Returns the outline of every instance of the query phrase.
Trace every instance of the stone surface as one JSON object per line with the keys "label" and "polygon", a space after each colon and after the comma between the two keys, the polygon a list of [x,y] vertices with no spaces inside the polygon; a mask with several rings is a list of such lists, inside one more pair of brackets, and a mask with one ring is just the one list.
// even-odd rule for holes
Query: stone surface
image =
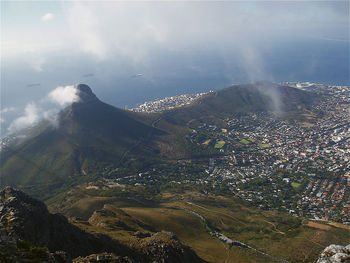
{"label": "stone surface", "polygon": [[336,245],[333,244],[324,249],[319,258],[316,263],[350,263],[350,244],[346,246]]}

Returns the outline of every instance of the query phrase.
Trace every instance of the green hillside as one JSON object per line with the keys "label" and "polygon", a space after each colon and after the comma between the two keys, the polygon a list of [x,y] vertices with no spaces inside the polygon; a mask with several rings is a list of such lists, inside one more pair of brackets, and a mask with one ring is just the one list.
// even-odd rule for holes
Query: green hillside
{"label": "green hillside", "polygon": [[[84,176],[95,176],[96,171],[101,171],[112,164],[119,166],[126,152],[137,145],[138,147],[136,155],[141,156],[145,155],[152,157],[156,153],[151,141],[163,133],[150,125],[141,122],[135,119],[132,113],[114,107],[99,101],[91,91],[90,95],[85,93],[82,100],[65,108],[59,115],[59,126],[55,127],[44,121],[30,131],[35,135],[17,145],[5,147],[1,154],[1,179],[3,185],[21,186],[25,189],[55,189],[70,182],[82,180]],[[40,132],[33,132],[37,128]]]}

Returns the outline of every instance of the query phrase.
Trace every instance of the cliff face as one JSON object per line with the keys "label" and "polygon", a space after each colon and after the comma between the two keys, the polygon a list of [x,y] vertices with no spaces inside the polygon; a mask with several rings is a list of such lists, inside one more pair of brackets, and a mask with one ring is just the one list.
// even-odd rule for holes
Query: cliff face
{"label": "cliff face", "polygon": [[0,262],[19,262],[23,260],[28,260],[31,262],[35,260],[51,262],[71,262],[71,258],[84,257],[96,253],[102,253],[106,252],[115,254],[114,262],[186,262],[204,262],[188,247],[184,246],[170,233],[157,233],[139,240],[139,243],[134,247],[127,247],[105,235],[100,234],[94,235],[86,232],[76,226],[72,225],[63,215],[49,213],[45,204],[29,196],[21,191],[9,187],[7,187],[0,192]]}

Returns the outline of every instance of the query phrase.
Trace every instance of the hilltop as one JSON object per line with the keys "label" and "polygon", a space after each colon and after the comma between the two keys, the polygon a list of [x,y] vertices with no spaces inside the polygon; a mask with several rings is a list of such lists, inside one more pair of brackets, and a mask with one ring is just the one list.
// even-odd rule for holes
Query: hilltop
{"label": "hilltop", "polygon": [[166,114],[169,120],[178,123],[195,119],[208,118],[208,117],[221,119],[236,113],[261,112],[272,112],[284,119],[293,113],[295,118],[297,113],[302,114],[303,110],[307,109],[317,100],[318,96],[309,92],[287,86],[283,86],[268,82],[258,82],[253,84],[235,85],[229,87],[215,92],[210,92],[187,107],[178,108]]}

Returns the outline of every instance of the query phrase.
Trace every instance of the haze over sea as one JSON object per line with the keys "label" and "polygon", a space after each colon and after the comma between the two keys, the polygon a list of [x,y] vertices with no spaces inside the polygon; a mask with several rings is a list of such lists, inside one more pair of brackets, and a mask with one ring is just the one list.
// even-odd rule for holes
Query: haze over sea
{"label": "haze over sea", "polygon": [[20,118],[23,123],[32,124],[43,116],[60,109],[65,103],[52,104],[47,96],[50,92],[58,87],[82,83],[88,84],[102,101],[120,107],[133,107],[146,101],[162,97],[221,89],[233,84],[246,83],[261,80],[280,82],[308,81],[336,85],[350,85],[349,74],[349,2],[306,1],[290,2],[280,1],[262,2],[258,1],[242,2],[141,3],[123,2],[54,2],[2,2],[2,16],[1,31],[2,35],[1,100],[1,136],[7,133],[8,129],[15,120]]}
{"label": "haze over sea", "polygon": [[[54,88],[63,84],[85,83],[92,87],[99,97],[104,101],[116,106],[123,107],[127,105],[131,107],[148,100],[169,96],[207,91],[224,88],[232,84],[244,83],[261,80],[268,80],[278,82],[285,82],[308,81],[336,85],[350,85],[349,78],[349,57],[344,55],[349,49],[349,42],[345,41],[329,39],[309,39],[309,41],[293,43],[281,40],[268,49],[260,53],[256,64],[247,65],[239,53],[233,52],[225,57],[216,50],[209,52],[205,50],[188,51],[184,50],[163,53],[159,50],[153,50],[151,62],[152,67],[130,67],[126,68],[117,61],[112,61],[100,63],[96,60],[95,64],[87,58],[80,58],[81,62],[79,69],[65,62],[64,58],[57,58],[55,67],[66,67],[64,77],[58,76],[60,72],[50,71],[44,74],[29,70],[24,66],[20,69],[9,66],[3,70],[4,78],[2,83],[3,87],[11,87],[11,89],[3,89],[1,94],[6,98],[11,98],[10,102],[16,100],[17,90],[22,90],[21,98],[27,100],[35,100],[40,90],[48,86]],[[40,85],[27,86],[28,83],[40,83]],[[20,74],[21,79],[14,78],[15,74]],[[9,106],[4,100],[4,107]],[[100,68],[97,72],[93,68]]]}

